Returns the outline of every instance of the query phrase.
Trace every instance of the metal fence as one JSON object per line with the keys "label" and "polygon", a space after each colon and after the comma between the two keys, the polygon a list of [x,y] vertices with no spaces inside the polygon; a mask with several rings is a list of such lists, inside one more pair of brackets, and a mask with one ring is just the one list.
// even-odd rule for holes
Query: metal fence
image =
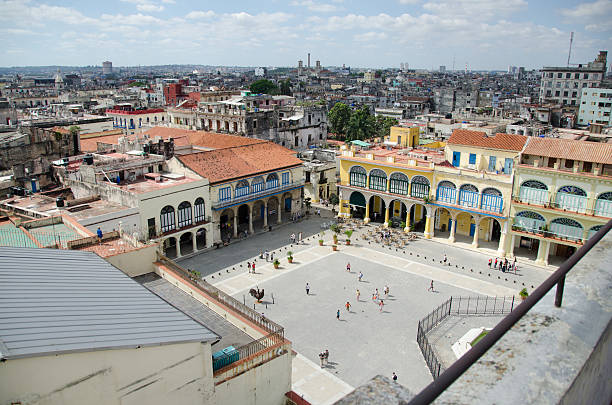
{"label": "metal fence", "polygon": [[438,360],[434,350],[427,338],[427,334],[449,316],[454,315],[504,315],[509,313],[515,308],[515,297],[451,297],[435,309],[425,317],[419,321],[417,331],[417,342],[421,350],[428,367],[434,379],[436,379],[444,369],[443,365]]}

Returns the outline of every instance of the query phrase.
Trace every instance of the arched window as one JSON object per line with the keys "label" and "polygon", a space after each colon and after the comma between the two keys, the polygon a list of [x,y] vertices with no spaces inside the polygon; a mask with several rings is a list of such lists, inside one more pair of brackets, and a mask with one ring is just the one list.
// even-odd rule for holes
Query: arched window
{"label": "arched window", "polygon": [[612,217],[612,192],[607,192],[600,194],[596,201],[595,208],[595,215],[606,217]]}
{"label": "arched window", "polygon": [[417,198],[424,198],[429,196],[430,188],[430,182],[426,177],[422,176],[413,176],[411,183],[411,187],[410,196]]}
{"label": "arched window", "polygon": [[279,185],[279,181],[278,177],[276,173],[271,173],[273,174],[269,174],[266,179],[266,189],[270,189],[277,188]]}
{"label": "arched window", "polygon": [[237,183],[235,190],[235,196],[236,198],[244,196],[249,194],[249,185],[248,181],[244,180],[242,180]]}
{"label": "arched window", "polygon": [[551,221],[550,231],[558,237],[573,240],[581,240],[583,236],[583,228],[581,224],[574,220],[569,218],[558,218]]}
{"label": "arched window", "polygon": [[265,183],[263,177],[260,176],[256,177],[252,180],[251,189],[252,187],[252,193],[257,193],[263,191],[264,191]]}
{"label": "arched window", "polygon": [[556,206],[561,209],[577,212],[584,213],[586,212],[586,208],[587,202],[586,192],[582,189],[575,186],[567,185],[561,187],[558,191],[556,197]]}
{"label": "arched window", "polygon": [[375,190],[382,191],[386,191],[387,175],[383,170],[377,169],[373,169],[370,171],[369,184],[369,188]]}
{"label": "arched window", "polygon": [[485,188],[482,193],[481,200],[481,210],[487,211],[501,213],[503,208],[503,200],[502,193],[498,190],[494,188]]}
{"label": "arched window", "polygon": [[441,181],[438,185],[437,189],[436,196],[437,201],[444,202],[452,204],[456,204],[456,197],[457,193],[456,186],[452,182],[446,181]]}
{"label": "arched window", "polygon": [[184,202],[180,203],[178,207],[178,227],[181,228],[192,224],[192,213],[191,204],[185,200]]}
{"label": "arched window", "polygon": [[470,184],[465,184],[460,187],[459,204],[466,207],[471,207],[473,208],[478,207],[479,194],[478,190],[474,185]]}
{"label": "arched window", "polygon": [[359,166],[352,166],[349,172],[349,181],[351,186],[353,186],[365,188],[367,180],[367,172],[363,167]]}
{"label": "arched window", "polygon": [[603,227],[603,225],[599,225],[592,227],[589,231],[588,235],[588,239],[589,239]]}
{"label": "arched window", "polygon": [[176,229],[175,218],[175,209],[171,206],[166,206],[161,210],[160,219],[161,229],[162,233],[163,233]]}
{"label": "arched window", "polygon": [[409,191],[409,179],[405,174],[396,172],[390,175],[390,192],[396,194],[407,195]]}
{"label": "arched window", "polygon": [[546,223],[545,218],[541,215],[537,213],[529,211],[523,211],[516,214],[515,218],[514,225],[522,230],[530,232],[537,232],[541,231],[544,227]]}
{"label": "arched window", "polygon": [[520,189],[519,197],[521,202],[539,205],[543,205],[548,202],[548,187],[543,183],[539,181],[535,180],[527,180],[521,184]]}
{"label": "arched window", "polygon": [[200,222],[205,221],[205,206],[204,199],[200,197],[195,200],[194,207],[194,219],[196,223]]}

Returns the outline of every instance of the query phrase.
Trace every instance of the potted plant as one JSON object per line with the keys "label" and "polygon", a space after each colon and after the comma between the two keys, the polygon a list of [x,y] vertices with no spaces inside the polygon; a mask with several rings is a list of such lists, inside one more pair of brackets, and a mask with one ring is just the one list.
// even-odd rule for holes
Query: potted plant
{"label": "potted plant", "polygon": [[319,245],[319,246],[323,246],[323,242],[324,242],[323,238],[325,233],[324,232],[323,230],[319,235],[319,241],[318,239]]}
{"label": "potted plant", "polygon": [[334,244],[337,244],[338,239],[338,235],[341,231],[341,227],[337,224],[334,224],[329,228],[335,233],[333,234]]}
{"label": "potted plant", "polygon": [[275,259],[273,263],[274,268],[277,269],[278,269],[280,265],[280,261],[277,259]]}
{"label": "potted plant", "polygon": [[523,288],[519,293],[521,300],[525,300],[528,296],[529,295],[526,288]]}
{"label": "potted plant", "polygon": [[350,245],[350,238],[354,231],[352,230],[347,230],[343,233],[347,236],[346,243],[346,245]]}
{"label": "potted plant", "polygon": [[332,246],[332,250],[335,251],[337,251],[337,245],[334,243]]}
{"label": "potted plant", "polygon": [[294,262],[293,261],[292,251],[288,251],[287,254],[289,264],[290,263]]}

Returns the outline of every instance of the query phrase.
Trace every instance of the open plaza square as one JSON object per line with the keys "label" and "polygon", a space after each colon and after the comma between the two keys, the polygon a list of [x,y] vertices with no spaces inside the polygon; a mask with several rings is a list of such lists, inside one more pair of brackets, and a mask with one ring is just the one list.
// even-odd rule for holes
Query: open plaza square
{"label": "open plaza square", "polygon": [[[488,264],[489,257],[494,260],[494,250],[475,252],[456,244],[450,247],[441,240],[427,240],[418,236],[399,247],[379,242],[378,235],[389,231],[394,239],[408,238],[398,229],[388,230],[375,224],[341,223],[342,230],[353,229],[350,246],[345,243],[346,235],[340,233],[336,252],[332,249],[334,233],[328,230],[321,234],[321,226],[328,227],[331,219],[328,212],[323,212],[323,217],[313,216],[300,222],[286,225],[271,233],[264,233],[207,254],[184,259],[179,262],[183,267],[199,271],[207,281],[285,328],[285,335],[292,343],[294,351],[292,385],[294,390],[313,403],[332,403],[341,396],[379,374],[389,377],[395,372],[399,383],[416,393],[433,380],[416,339],[418,322],[451,297],[515,297],[520,289],[538,285],[550,271],[523,263],[517,264],[518,271],[504,273]],[[445,342],[454,331],[437,330],[436,342]],[[330,352],[328,361],[321,367],[319,354],[326,350]],[[252,289],[264,292],[260,301],[249,294]],[[302,243],[292,243],[291,236],[301,233]],[[255,263],[255,275],[247,270],[247,263]],[[279,269],[274,268],[272,257],[280,261]],[[490,317],[486,325],[497,323],[496,317]],[[292,264],[288,260],[288,251],[293,256]],[[318,243],[321,237],[324,241],[323,246]],[[264,259],[267,251],[270,259]],[[384,293],[387,286],[390,294]]]}

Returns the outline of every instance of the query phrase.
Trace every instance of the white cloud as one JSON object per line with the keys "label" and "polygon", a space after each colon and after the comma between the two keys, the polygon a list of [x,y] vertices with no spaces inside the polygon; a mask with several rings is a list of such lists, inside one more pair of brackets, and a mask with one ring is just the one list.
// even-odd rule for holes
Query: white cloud
{"label": "white cloud", "polygon": [[373,41],[384,40],[388,38],[387,34],[383,32],[376,32],[370,31],[372,32],[360,33],[362,34],[357,34],[354,36],[354,40],[360,42],[368,42]]}
{"label": "white cloud", "polygon": [[569,9],[564,9],[560,10],[561,14],[567,17],[572,18],[576,18],[583,19],[595,17],[607,17],[610,24],[610,19],[612,16],[612,0],[596,0],[598,1],[587,3],[583,3],[573,8]]}
{"label": "white cloud", "polygon": [[421,0],[399,0],[399,3],[405,5],[413,5],[417,4],[421,2]]}
{"label": "white cloud", "polygon": [[291,5],[296,6],[306,7],[309,11],[321,13],[328,13],[337,11],[338,7],[332,4],[317,3],[312,0],[302,0],[298,1],[296,0],[291,3]]}
{"label": "white cloud", "polygon": [[525,9],[528,3],[524,0],[442,0],[440,1],[430,1],[422,5],[423,9],[427,10],[437,16],[467,18],[480,21],[507,15]]}
{"label": "white cloud", "polygon": [[209,10],[207,11],[192,11],[185,16],[185,18],[190,19],[198,19],[211,18],[215,16],[215,12]]}
{"label": "white cloud", "polygon": [[169,4],[175,4],[175,0],[162,0],[162,3]]}
{"label": "white cloud", "polygon": [[138,4],[136,8],[140,11],[149,12],[160,12],[164,10],[164,6],[151,4]]}

